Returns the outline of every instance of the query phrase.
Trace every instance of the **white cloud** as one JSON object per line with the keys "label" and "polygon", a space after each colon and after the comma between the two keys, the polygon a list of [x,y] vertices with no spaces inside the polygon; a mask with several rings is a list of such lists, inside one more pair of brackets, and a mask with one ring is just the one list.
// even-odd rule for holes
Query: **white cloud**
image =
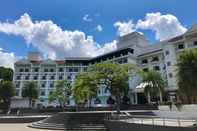
{"label": "white cloud", "polygon": [[4,49],[0,48],[0,66],[12,68],[13,70],[14,66],[14,61],[15,63],[17,59],[14,54],[15,53],[10,52],[12,53],[9,53],[2,50]]}
{"label": "white cloud", "polygon": [[131,33],[135,31],[135,24],[131,21],[133,20],[128,20],[130,21],[125,22],[127,21],[120,22],[122,21],[118,21],[114,23],[114,27],[118,28],[118,31],[117,32],[119,36],[123,36],[127,34]]}
{"label": "white cloud", "polygon": [[139,20],[137,23],[136,28],[139,29],[149,29],[155,31],[156,35],[156,39],[159,40],[165,40],[174,37],[178,35],[180,35],[186,32],[187,30],[179,21],[175,15],[169,14],[163,15],[159,12],[155,13],[147,13],[144,20]]}
{"label": "white cloud", "polygon": [[103,27],[101,25],[97,25],[95,29],[99,32],[102,32],[103,31]]}
{"label": "white cloud", "polygon": [[84,15],[82,19],[87,22],[92,22],[93,19],[91,18],[90,17],[87,13],[86,15]]}
{"label": "white cloud", "polygon": [[84,32],[76,30],[75,31],[63,30],[58,26],[50,20],[46,21],[37,21],[33,22],[28,14],[24,14],[17,20],[13,23],[7,22],[0,22],[0,32],[7,33],[5,34],[10,34],[23,37],[26,41],[28,44],[32,44],[35,47],[46,56],[51,59],[67,57],[89,56],[96,56],[105,51],[110,51],[116,49],[114,42],[103,44],[103,46],[101,46],[96,42],[94,40],[92,36],[87,36]]}

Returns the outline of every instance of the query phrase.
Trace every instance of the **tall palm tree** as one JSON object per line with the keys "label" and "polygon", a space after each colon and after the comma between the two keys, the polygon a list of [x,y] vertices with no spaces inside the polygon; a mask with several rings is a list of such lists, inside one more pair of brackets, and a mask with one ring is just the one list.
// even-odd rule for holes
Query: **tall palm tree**
{"label": "tall palm tree", "polygon": [[152,70],[151,70],[147,72],[143,72],[143,81],[145,84],[145,86],[144,91],[146,95],[148,98],[148,102],[150,102],[151,96],[159,96],[160,98],[160,102],[162,102],[162,94],[164,90],[165,86],[166,88],[166,83],[165,81],[159,72]]}
{"label": "tall palm tree", "polygon": [[188,103],[192,103],[192,97],[195,97],[197,94],[197,49],[193,49],[191,50],[186,50],[182,53],[181,53],[177,63],[177,73],[178,81],[179,91],[187,97]]}
{"label": "tall palm tree", "polygon": [[38,90],[37,83],[33,82],[29,82],[25,83],[25,84],[22,90],[22,97],[25,97],[29,99],[29,107],[32,107],[32,104],[34,100],[38,98]]}

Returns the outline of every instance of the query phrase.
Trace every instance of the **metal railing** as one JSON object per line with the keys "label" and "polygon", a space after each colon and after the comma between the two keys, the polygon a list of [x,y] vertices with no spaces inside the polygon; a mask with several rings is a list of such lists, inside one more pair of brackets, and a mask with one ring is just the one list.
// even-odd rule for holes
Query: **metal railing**
{"label": "metal railing", "polygon": [[178,117],[180,118],[172,118],[174,117],[169,118],[165,117],[151,116],[136,115],[132,115],[125,113],[123,113],[119,115],[113,114],[109,115],[108,113],[108,117],[107,115],[106,120],[120,121],[123,122],[139,124],[161,126],[167,126],[184,127],[197,126],[197,119],[189,119]]}

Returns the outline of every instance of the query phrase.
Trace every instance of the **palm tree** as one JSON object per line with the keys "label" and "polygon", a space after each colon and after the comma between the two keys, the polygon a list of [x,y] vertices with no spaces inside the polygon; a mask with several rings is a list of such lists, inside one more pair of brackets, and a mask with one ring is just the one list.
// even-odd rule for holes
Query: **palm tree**
{"label": "palm tree", "polygon": [[197,49],[193,49],[191,50],[187,50],[180,54],[180,56],[177,63],[177,73],[178,81],[179,91],[187,97],[188,103],[192,103],[192,97],[195,97],[197,94]]}
{"label": "palm tree", "polygon": [[33,82],[29,82],[25,83],[25,84],[22,90],[22,97],[25,97],[29,99],[29,107],[32,107],[32,104],[34,100],[38,98],[38,90],[37,83]]}
{"label": "palm tree", "polygon": [[67,80],[63,80],[61,81],[57,81],[55,87],[56,87],[54,91],[49,95],[49,100],[50,102],[54,101],[58,101],[61,108],[64,108],[64,106],[66,102],[67,101],[68,101],[71,91],[71,87],[69,82]]}
{"label": "palm tree", "polygon": [[159,96],[160,98],[160,102],[162,102],[162,92],[163,92],[166,85],[166,82],[165,81],[159,72],[152,70],[151,71],[145,72],[143,72],[143,81],[145,85],[144,91],[146,95],[148,98],[148,102],[151,102],[151,96]]}

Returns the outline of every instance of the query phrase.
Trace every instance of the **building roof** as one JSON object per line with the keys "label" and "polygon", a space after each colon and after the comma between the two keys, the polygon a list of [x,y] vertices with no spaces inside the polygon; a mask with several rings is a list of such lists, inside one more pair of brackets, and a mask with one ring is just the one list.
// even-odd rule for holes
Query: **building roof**
{"label": "building roof", "polygon": [[137,56],[142,56],[146,55],[150,53],[159,52],[157,51],[162,51],[162,45],[165,43],[163,42],[158,42],[160,43],[153,44],[149,46],[145,47],[141,49],[141,54]]}

